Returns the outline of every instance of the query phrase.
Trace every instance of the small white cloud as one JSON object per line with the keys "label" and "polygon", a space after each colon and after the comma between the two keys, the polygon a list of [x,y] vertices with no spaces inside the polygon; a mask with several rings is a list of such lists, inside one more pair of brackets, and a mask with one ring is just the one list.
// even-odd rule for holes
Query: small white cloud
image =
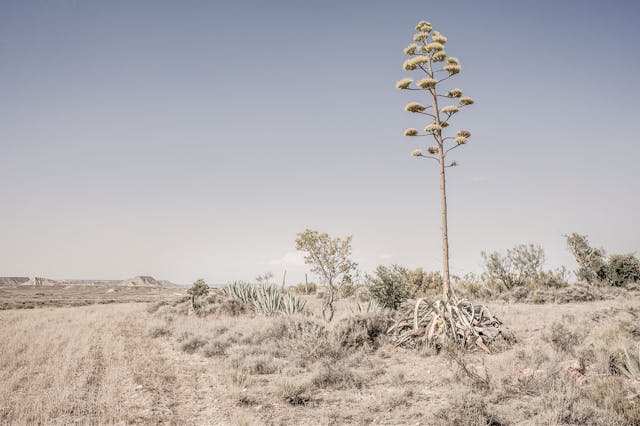
{"label": "small white cloud", "polygon": [[269,262],[270,265],[295,266],[304,266],[304,256],[301,252],[297,251],[291,251],[286,253],[279,259],[274,259]]}
{"label": "small white cloud", "polygon": [[393,257],[393,255],[391,254],[381,254],[380,257],[382,259],[389,259]]}

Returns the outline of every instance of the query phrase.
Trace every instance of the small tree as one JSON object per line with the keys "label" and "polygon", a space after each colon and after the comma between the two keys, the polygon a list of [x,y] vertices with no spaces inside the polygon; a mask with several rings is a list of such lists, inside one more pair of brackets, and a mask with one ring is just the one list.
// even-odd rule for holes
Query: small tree
{"label": "small tree", "polygon": [[605,257],[605,250],[591,247],[586,235],[581,235],[573,232],[571,235],[566,236],[567,245],[571,253],[574,257],[578,265],[578,269],[574,272],[578,280],[585,281],[590,284],[596,284],[607,280],[607,261]]}
{"label": "small tree", "polygon": [[[484,329],[483,319],[475,316],[478,307],[484,312],[488,312],[485,306],[475,307],[468,302],[458,300],[452,292],[449,262],[449,248],[447,214],[446,170],[459,164],[455,161],[449,161],[448,156],[451,151],[467,144],[471,136],[469,130],[458,130],[454,135],[445,135],[455,114],[475,103],[473,99],[463,95],[462,89],[456,88],[442,90],[443,83],[460,73],[461,67],[457,58],[448,56],[444,49],[447,37],[432,29],[430,22],[420,21],[416,27],[417,32],[413,37],[413,42],[403,51],[409,57],[402,66],[407,71],[417,71],[423,75],[415,84],[413,78],[405,78],[395,83],[398,89],[407,90],[426,95],[428,103],[410,102],[404,107],[407,112],[424,116],[428,119],[423,131],[410,127],[403,132],[406,137],[425,137],[433,140],[434,144],[427,147],[426,151],[416,149],[412,151],[412,156],[435,161],[438,166],[441,208],[443,268],[442,300],[431,303],[426,302],[422,314],[423,319],[434,318],[430,325],[433,329],[426,340],[430,343],[438,339],[447,337],[464,346],[472,342],[486,350],[478,328]],[[418,299],[414,316],[418,316],[422,299]],[[456,104],[441,106],[443,100],[455,101]],[[417,319],[413,325],[417,334],[419,325]]]}
{"label": "small tree", "polygon": [[590,247],[587,236],[574,233],[570,235],[566,236],[568,248],[574,257],[578,265],[578,269],[575,272],[576,278],[591,284],[608,284],[614,286],[623,286],[627,284],[640,281],[640,261],[632,254],[614,254],[607,257],[603,249]]}
{"label": "small tree", "polygon": [[345,238],[332,238],[327,234],[307,229],[296,236],[296,249],[305,252],[305,263],[311,265],[311,271],[322,278],[327,287],[322,306],[322,313],[325,320],[330,322],[334,316],[335,310],[333,305],[336,294],[342,284],[351,280],[351,276],[356,270],[357,264],[350,259],[352,249],[351,247],[352,235]]}
{"label": "small tree", "polygon": [[196,299],[203,296],[207,295],[209,291],[209,287],[203,279],[198,279],[193,283],[192,287],[188,289],[187,293],[191,295],[191,307],[194,312],[197,308],[196,303]]}

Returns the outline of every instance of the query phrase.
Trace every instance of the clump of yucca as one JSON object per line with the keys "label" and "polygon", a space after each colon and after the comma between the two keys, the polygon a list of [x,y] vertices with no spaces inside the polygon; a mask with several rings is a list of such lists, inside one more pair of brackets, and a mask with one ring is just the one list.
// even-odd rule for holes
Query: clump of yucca
{"label": "clump of yucca", "polygon": [[302,299],[290,293],[286,293],[276,286],[270,285],[256,285],[244,282],[237,281],[226,286],[223,290],[224,294],[251,307],[257,312],[261,314],[268,315],[280,314],[291,315],[305,311],[304,310],[306,302]]}

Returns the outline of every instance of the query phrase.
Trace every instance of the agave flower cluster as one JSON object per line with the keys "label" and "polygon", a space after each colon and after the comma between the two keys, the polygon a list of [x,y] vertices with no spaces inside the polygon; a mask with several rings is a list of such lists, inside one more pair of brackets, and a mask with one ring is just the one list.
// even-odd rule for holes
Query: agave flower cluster
{"label": "agave flower cluster", "polygon": [[[416,27],[416,33],[413,37],[413,42],[404,49],[404,53],[409,57],[403,64],[403,69],[407,71],[417,71],[426,75],[416,80],[406,77],[396,83],[397,89],[419,91],[425,95],[431,100],[430,104],[424,104],[420,102],[410,102],[405,107],[405,111],[429,116],[433,119],[425,126],[423,135],[417,128],[409,128],[404,131],[406,137],[429,136],[435,138],[436,146],[429,146],[425,151],[418,149],[412,150],[411,155],[417,157],[431,156],[442,163],[447,152],[454,148],[468,143],[471,133],[466,130],[459,130],[454,137],[447,137],[443,136],[444,129],[448,127],[453,116],[459,113],[461,109],[474,104],[472,97],[463,96],[463,91],[459,88],[451,88],[447,90],[439,90],[445,81],[460,73],[462,69],[458,59],[447,55],[445,48],[448,39],[438,31],[434,31],[431,24],[426,21],[420,21]],[[438,105],[443,98],[455,99],[458,105]],[[458,165],[455,161],[448,166]]]}

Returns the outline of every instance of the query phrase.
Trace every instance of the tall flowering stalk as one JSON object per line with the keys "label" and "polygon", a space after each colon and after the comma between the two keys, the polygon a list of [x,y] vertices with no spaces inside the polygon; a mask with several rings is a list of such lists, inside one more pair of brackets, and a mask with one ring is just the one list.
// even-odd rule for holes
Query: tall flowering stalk
{"label": "tall flowering stalk", "polygon": [[462,90],[456,88],[446,91],[440,90],[441,84],[460,73],[461,67],[457,58],[447,56],[445,49],[447,38],[433,29],[429,22],[420,21],[416,27],[417,32],[413,37],[414,42],[403,51],[409,57],[402,66],[407,71],[417,71],[426,76],[416,81],[411,78],[404,78],[396,83],[397,89],[424,92],[429,100],[428,106],[418,102],[410,102],[404,107],[407,112],[428,116],[428,122],[422,131],[410,127],[403,132],[406,137],[426,137],[434,140],[434,145],[428,147],[425,151],[418,149],[412,151],[411,156],[434,160],[438,163],[440,175],[441,209],[442,215],[443,284],[443,298],[450,301],[452,295],[450,279],[446,187],[446,169],[459,165],[456,161],[448,161],[448,154],[453,150],[467,143],[472,134],[466,130],[458,130],[454,136],[445,136],[445,132],[449,129],[453,116],[474,103],[473,99],[463,95]]}
{"label": "tall flowering stalk", "polygon": [[475,305],[465,299],[458,299],[452,290],[450,281],[446,186],[446,169],[458,165],[457,161],[449,161],[447,157],[451,151],[468,143],[471,133],[465,130],[445,134],[449,129],[453,116],[474,103],[472,98],[464,96],[461,89],[455,88],[445,91],[441,89],[442,83],[460,73],[461,67],[457,58],[447,56],[445,49],[447,38],[433,29],[430,23],[422,21],[417,24],[413,41],[403,52],[409,57],[403,64],[404,70],[421,72],[421,78],[414,82],[413,78],[404,78],[395,84],[398,89],[422,92],[430,102],[426,105],[418,102],[410,102],[404,107],[407,112],[428,116],[428,121],[423,130],[409,128],[404,131],[406,137],[426,137],[434,141],[434,145],[427,147],[425,151],[416,148],[411,156],[435,160],[439,166],[442,221],[443,277],[443,298],[434,300],[418,299],[413,307],[402,316],[398,317],[395,323],[389,330],[397,345],[415,347],[421,345],[430,345],[442,348],[448,341],[465,348],[479,348],[489,353],[488,345],[500,337],[512,343],[515,338],[484,305]]}

